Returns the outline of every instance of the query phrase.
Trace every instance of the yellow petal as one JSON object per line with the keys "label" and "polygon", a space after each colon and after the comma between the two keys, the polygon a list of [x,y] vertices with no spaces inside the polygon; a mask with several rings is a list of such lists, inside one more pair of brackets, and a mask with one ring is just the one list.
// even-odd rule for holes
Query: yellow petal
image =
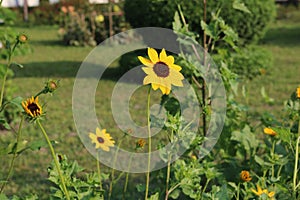
{"label": "yellow petal", "polygon": [[150,59],[152,62],[153,63],[155,64],[156,63],[159,61],[158,54],[155,49],[151,48],[148,48],[148,55]]}
{"label": "yellow petal", "polygon": [[174,70],[179,72],[182,68],[181,66],[175,64],[171,64],[173,65],[170,65],[170,68],[174,69]]}
{"label": "yellow petal", "polygon": [[159,85],[155,83],[152,83],[152,86],[153,90],[157,90],[159,87]]}
{"label": "yellow petal", "polygon": [[160,84],[160,89],[162,93],[162,94],[166,94],[168,90],[167,89],[167,88],[161,85]]}
{"label": "yellow petal", "polygon": [[272,192],[268,193],[268,197],[271,198],[275,195],[275,192],[273,190]]}
{"label": "yellow petal", "polygon": [[159,60],[160,59],[162,61],[167,59],[167,55],[165,49],[163,48],[160,54]]}
{"label": "yellow petal", "polygon": [[150,77],[149,75],[145,77],[143,81],[143,84],[146,85],[152,83],[151,76]]}
{"label": "yellow petal", "polygon": [[148,75],[149,75],[154,73],[153,68],[147,67],[142,67],[142,70]]}
{"label": "yellow petal", "polygon": [[169,66],[172,66],[174,63],[174,57],[172,56],[168,56],[163,60],[161,61],[163,62]]}
{"label": "yellow petal", "polygon": [[153,63],[148,59],[141,56],[138,56],[138,58],[142,64],[149,67],[153,67]]}

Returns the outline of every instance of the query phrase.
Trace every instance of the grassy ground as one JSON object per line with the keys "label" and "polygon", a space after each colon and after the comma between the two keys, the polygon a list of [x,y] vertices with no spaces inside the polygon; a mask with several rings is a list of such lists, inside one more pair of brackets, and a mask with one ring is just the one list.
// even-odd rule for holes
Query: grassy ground
{"label": "grassy ground", "polygon": [[[18,31],[27,33],[31,39],[30,43],[34,52],[25,56],[16,58],[16,60],[24,65],[24,69],[14,69],[16,75],[13,81],[16,90],[16,94],[26,98],[38,92],[49,78],[57,79],[61,79],[61,88],[51,97],[43,97],[41,100],[46,103],[46,108],[47,114],[46,119],[43,123],[50,136],[58,142],[57,147],[57,151],[63,154],[67,154],[70,159],[75,159],[89,171],[96,169],[96,164],[94,158],[87,153],[76,133],[72,113],[72,92],[75,76],[81,63],[93,48],[87,47],[64,47],[60,43],[56,33],[57,29],[53,27],[42,26],[44,27],[16,28]],[[270,30],[263,41],[262,46],[273,53],[274,61],[274,67],[264,76],[258,78],[249,83],[249,103],[253,112],[258,112],[271,111],[278,116],[282,114],[283,103],[290,95],[300,83],[299,77],[300,73],[300,24],[294,19],[300,19],[299,14],[295,12],[287,19],[282,19],[273,24]],[[6,190],[6,194],[18,194],[22,196],[27,193],[33,192],[39,194],[48,193],[45,189],[47,174],[47,168],[51,159],[47,148],[44,148],[39,151],[33,152],[28,152],[18,158],[16,163],[14,175]],[[112,73],[108,78],[99,83],[104,86],[98,88],[96,96],[102,97],[96,99],[96,107],[98,116],[106,127],[112,127],[110,132],[119,132],[110,114],[110,101],[107,101],[111,94],[115,81],[116,76]],[[145,91],[142,89],[135,94],[132,104],[137,111],[133,118],[140,119],[140,116],[145,116],[144,110],[145,106]],[[43,139],[38,129],[32,125],[26,123],[24,131],[23,139],[29,141],[39,139]],[[260,87],[265,86],[268,95],[275,99],[275,103],[268,106],[260,95]],[[5,143],[13,138],[11,134],[6,132],[0,132],[1,137],[0,141]],[[0,161],[1,167],[0,177],[2,178],[7,169],[7,163]],[[117,62],[111,66],[117,68]]]}

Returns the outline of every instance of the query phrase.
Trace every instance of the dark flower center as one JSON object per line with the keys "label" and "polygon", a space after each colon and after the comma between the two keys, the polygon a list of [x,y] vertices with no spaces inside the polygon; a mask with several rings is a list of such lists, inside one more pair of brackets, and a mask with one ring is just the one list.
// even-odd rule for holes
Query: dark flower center
{"label": "dark flower center", "polygon": [[101,137],[97,137],[97,141],[100,143],[104,143],[104,139]]}
{"label": "dark flower center", "polygon": [[169,74],[169,67],[163,62],[158,62],[154,65],[153,69],[156,74],[158,77],[162,77],[164,78],[168,76]]}
{"label": "dark flower center", "polygon": [[37,104],[36,103],[32,103],[28,105],[28,109],[32,112],[30,113],[38,112],[39,110],[39,108]]}

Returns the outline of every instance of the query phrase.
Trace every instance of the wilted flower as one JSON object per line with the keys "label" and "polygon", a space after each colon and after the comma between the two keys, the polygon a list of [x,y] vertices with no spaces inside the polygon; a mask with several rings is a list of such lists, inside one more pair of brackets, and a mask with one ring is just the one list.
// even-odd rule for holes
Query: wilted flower
{"label": "wilted flower", "polygon": [[240,174],[241,181],[242,180],[246,182],[248,182],[252,180],[251,176],[250,175],[249,171],[243,170]]}
{"label": "wilted flower", "polygon": [[144,147],[146,143],[147,142],[143,139],[139,139],[136,143],[136,149],[140,149]]}
{"label": "wilted flower", "polygon": [[26,43],[28,41],[28,37],[24,34],[20,34],[17,38],[17,40],[21,43]]}
{"label": "wilted flower", "polygon": [[147,66],[142,68],[143,70],[147,75],[144,79],[143,82],[144,85],[151,84],[152,88],[157,91],[158,87],[162,92],[162,93],[167,95],[170,93],[171,89],[171,84],[175,85],[176,86],[183,86],[182,80],[184,79],[183,75],[179,72],[182,68],[178,65],[174,64],[174,57],[172,56],[167,56],[165,49],[162,49],[162,50],[159,56],[155,49],[151,48],[148,48],[148,55],[150,59],[150,60],[146,58],[139,56],[138,57],[138,58],[143,65]]}
{"label": "wilted flower", "polygon": [[273,129],[269,128],[264,128],[264,133],[268,135],[275,136],[276,134],[276,133]]}
{"label": "wilted flower", "polygon": [[25,112],[31,119],[39,117],[41,114],[42,116],[42,108],[39,104],[38,99],[38,97],[34,98],[35,97],[32,97],[28,99],[27,100],[22,102],[22,106]]}
{"label": "wilted flower", "polygon": [[105,151],[109,151],[109,147],[113,147],[115,142],[112,138],[109,133],[106,133],[106,129],[100,130],[97,126],[96,131],[96,133],[89,133],[89,138],[91,139],[92,143],[94,143],[96,144],[95,148],[97,149],[100,148],[104,150]]}

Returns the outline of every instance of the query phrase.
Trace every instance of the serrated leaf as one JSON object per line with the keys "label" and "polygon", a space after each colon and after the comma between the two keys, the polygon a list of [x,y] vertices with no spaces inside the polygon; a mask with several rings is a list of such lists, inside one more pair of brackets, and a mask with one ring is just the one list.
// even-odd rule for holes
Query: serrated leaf
{"label": "serrated leaf", "polygon": [[174,20],[172,24],[173,29],[174,31],[178,31],[182,28],[182,24],[180,20],[179,14],[176,10],[174,17]]}
{"label": "serrated leaf", "polygon": [[235,0],[233,3],[233,8],[237,10],[243,11],[243,12],[251,14],[251,12],[242,1],[241,3],[240,0]]}

